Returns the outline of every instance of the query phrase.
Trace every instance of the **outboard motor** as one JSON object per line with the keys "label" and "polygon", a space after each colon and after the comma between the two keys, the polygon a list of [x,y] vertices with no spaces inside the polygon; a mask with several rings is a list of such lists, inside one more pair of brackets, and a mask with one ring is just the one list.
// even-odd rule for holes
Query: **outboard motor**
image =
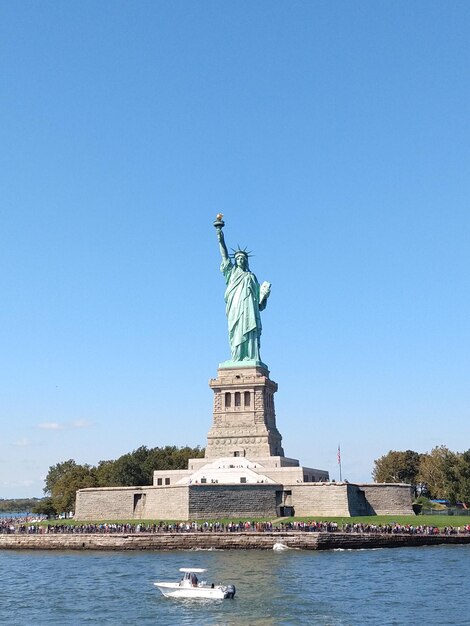
{"label": "outboard motor", "polygon": [[235,586],[230,584],[223,587],[224,595],[225,598],[233,599],[235,595],[236,591],[236,590]]}

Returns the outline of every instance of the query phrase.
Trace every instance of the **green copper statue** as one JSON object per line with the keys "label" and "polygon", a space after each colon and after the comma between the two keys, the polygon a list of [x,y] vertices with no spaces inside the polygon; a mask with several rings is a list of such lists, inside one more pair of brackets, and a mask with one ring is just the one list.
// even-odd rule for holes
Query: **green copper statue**
{"label": "green copper statue", "polygon": [[245,250],[238,249],[234,251],[232,262],[227,250],[222,229],[225,224],[222,220],[223,215],[219,213],[214,223],[217,233],[222,260],[220,269],[224,276],[227,286],[225,291],[226,313],[228,321],[228,331],[231,350],[231,360],[221,364],[225,366],[249,366],[260,365],[266,367],[260,360],[260,337],[262,329],[260,311],[265,309],[270,292],[271,284],[266,281],[260,286],[256,277],[249,269],[248,261],[249,253]]}

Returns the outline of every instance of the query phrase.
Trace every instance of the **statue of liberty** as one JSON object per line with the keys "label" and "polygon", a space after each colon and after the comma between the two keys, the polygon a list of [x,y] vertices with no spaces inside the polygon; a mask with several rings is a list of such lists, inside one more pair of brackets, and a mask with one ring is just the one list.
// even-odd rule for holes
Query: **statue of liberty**
{"label": "statue of liberty", "polygon": [[231,350],[231,361],[226,362],[222,365],[229,366],[243,365],[248,366],[261,365],[265,367],[260,358],[260,337],[262,329],[260,311],[265,309],[270,292],[271,285],[266,281],[260,286],[256,277],[249,269],[249,253],[239,248],[232,255],[228,254],[222,229],[225,224],[222,220],[223,215],[219,214],[214,224],[217,234],[222,260],[220,268],[226,283],[225,297],[229,339]]}

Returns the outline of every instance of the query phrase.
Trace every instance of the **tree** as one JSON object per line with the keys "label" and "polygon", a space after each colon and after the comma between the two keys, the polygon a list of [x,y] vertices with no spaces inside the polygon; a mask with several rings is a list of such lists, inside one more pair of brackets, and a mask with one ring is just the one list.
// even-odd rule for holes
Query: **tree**
{"label": "tree", "polygon": [[50,467],[47,475],[45,481],[45,486],[43,490],[45,494],[52,494],[52,491],[56,482],[64,476],[71,470],[77,466],[76,462],[72,459],[67,460],[56,464]]}
{"label": "tree", "polygon": [[185,469],[190,458],[204,457],[204,450],[199,447],[192,448],[188,446],[179,448],[175,446],[156,447],[149,449],[145,446],[141,446],[132,452],[123,455],[115,460],[104,460],[99,462],[97,467],[77,464],[73,459],[59,463],[50,467],[46,478],[44,492],[51,496],[52,502],[58,513],[74,509],[75,503],[75,490],[88,487],[125,486],[144,486],[153,484],[153,474],[155,470]]}
{"label": "tree", "polygon": [[390,450],[387,454],[374,461],[374,468],[372,474],[374,482],[408,483],[416,487],[421,455],[413,450],[397,451]]}
{"label": "tree", "polygon": [[422,455],[419,468],[418,476],[418,480],[426,485],[427,493],[433,498],[447,499],[454,504],[458,496],[458,467],[459,455],[451,451],[445,446],[441,445],[433,448],[430,453]]}
{"label": "tree", "polygon": [[36,514],[43,515],[51,516],[56,514],[57,512],[53,505],[52,498],[50,497],[46,497],[38,500],[37,504],[33,507],[32,512]]}
{"label": "tree", "polygon": [[166,446],[161,448],[157,447],[150,449],[145,465],[145,470],[149,478],[150,482],[153,482],[153,472],[156,470],[166,470],[187,469],[189,458],[199,458],[204,457],[204,450],[198,446],[194,448],[187,446],[179,448],[175,446]]}
{"label": "tree", "polygon": [[101,460],[96,468],[95,473],[97,481],[99,487],[108,487],[121,486],[116,476],[115,466],[116,462],[115,460]]}
{"label": "tree", "polygon": [[455,505],[456,501],[470,502],[470,450],[460,453],[451,451],[445,445],[433,447],[430,453],[419,454],[410,450],[404,451],[391,451],[374,462],[373,477],[376,482],[408,482],[412,484],[419,495],[424,497],[444,499]]}
{"label": "tree", "polygon": [[190,458],[204,457],[204,450],[199,447],[192,448],[188,446],[183,447],[171,446],[149,448],[141,446],[132,452],[125,454],[113,461],[100,461],[96,473],[99,486],[144,486],[153,484],[153,471],[158,470],[165,470],[186,469]]}
{"label": "tree", "polygon": [[41,501],[37,498],[28,498],[6,499],[1,498],[0,501],[0,512],[24,512],[33,511],[34,507]]}
{"label": "tree", "polygon": [[86,465],[76,465],[72,467],[55,482],[52,488],[52,504],[57,513],[67,512],[75,510],[76,491],[84,488],[97,486],[97,481],[94,467]]}
{"label": "tree", "polygon": [[95,468],[89,465],[79,465],[72,459],[67,460],[50,467],[45,480],[44,492],[51,497],[52,506],[57,513],[67,512],[75,509],[75,494],[78,489],[97,486],[97,481],[95,473]]}
{"label": "tree", "polygon": [[112,469],[112,474],[114,482],[121,486],[143,486],[151,484],[148,474],[145,470],[145,464],[149,454],[149,449],[145,446],[140,446],[139,448],[118,458],[114,463]]}
{"label": "tree", "polygon": [[456,466],[455,471],[457,484],[455,490],[455,499],[466,503],[470,502],[470,449],[460,454],[457,454]]}

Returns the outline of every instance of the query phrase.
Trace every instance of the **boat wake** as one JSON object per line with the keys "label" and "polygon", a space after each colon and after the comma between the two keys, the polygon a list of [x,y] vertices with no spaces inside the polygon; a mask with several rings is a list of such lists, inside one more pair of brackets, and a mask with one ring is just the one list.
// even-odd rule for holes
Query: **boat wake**
{"label": "boat wake", "polygon": [[281,552],[289,550],[300,550],[300,548],[292,547],[288,546],[285,544],[278,542],[276,542],[273,546],[273,550],[276,551]]}
{"label": "boat wake", "polygon": [[224,549],[211,547],[209,548],[204,548],[194,547],[189,550],[191,551],[224,551]]}

